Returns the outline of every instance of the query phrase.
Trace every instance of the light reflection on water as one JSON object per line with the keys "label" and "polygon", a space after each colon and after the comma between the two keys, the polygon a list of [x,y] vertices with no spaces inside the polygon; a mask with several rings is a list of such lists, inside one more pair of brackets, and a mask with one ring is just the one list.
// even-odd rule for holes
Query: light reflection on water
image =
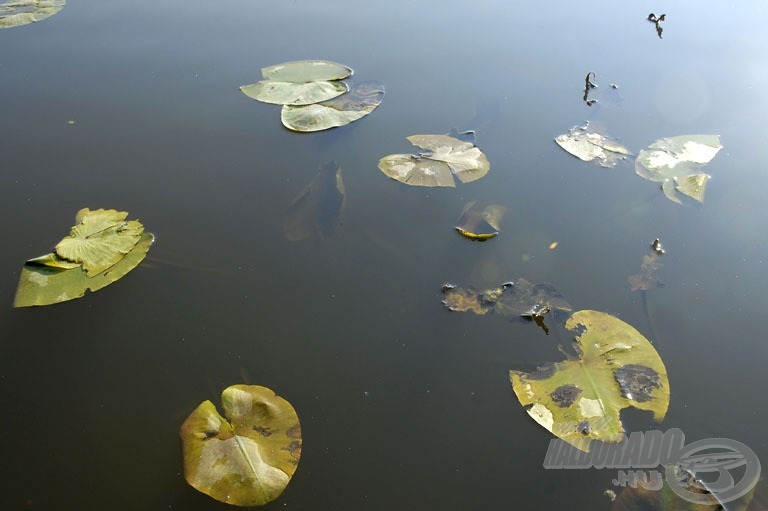
{"label": "light reflection on water", "polygon": [[[194,406],[244,377],[272,388],[293,403],[302,421],[305,445],[300,467],[286,493],[270,507],[408,509],[608,508],[603,492],[614,475],[593,471],[545,471],[541,466],[550,436],[523,413],[509,387],[507,371],[558,358],[557,339],[528,324],[449,313],[440,306],[440,287],[445,281],[487,287],[516,277],[553,282],[574,306],[613,313],[649,335],[639,296],[630,292],[626,276],[636,273],[649,242],[660,236],[668,250],[660,276],[667,286],[649,292],[649,306],[672,387],[671,409],[661,428],[680,427],[690,439],[719,436],[737,439],[768,460],[760,427],[767,419],[754,390],[762,388],[766,235],[764,154],[766,11],[759,2],[706,7],[687,1],[669,12],[661,41],[644,17],[659,6],[602,2],[529,4],[437,2],[373,4],[338,1],[263,4],[239,0],[215,13],[209,5],[174,2],[72,2],[59,14],[37,25],[0,31],[2,206],[6,221],[0,285],[9,307],[22,261],[50,249],[81,206],[127,209],[158,236],[150,255],[178,265],[138,269],[118,284],[77,302],[33,310],[9,310],[0,319],[0,387],[6,412],[2,427],[3,509],[81,509],[102,501],[117,509],[221,509],[216,503],[185,486],[176,429]],[[280,128],[279,108],[256,103],[239,93],[238,86],[255,81],[262,66],[306,57],[340,61],[388,87],[383,105],[370,117],[335,133],[301,136]],[[559,150],[551,139],[590,118],[636,151],[661,137],[690,133],[720,133],[725,148],[706,169],[713,175],[705,204],[674,205],[627,165],[610,171],[579,162]],[[477,137],[493,168],[485,179],[450,190],[411,189],[382,176],[375,164],[385,154],[411,150],[405,136],[469,128],[478,105],[499,105]],[[343,223],[331,239],[292,244],[281,236],[284,210],[324,162],[335,158],[343,168],[348,201]],[[479,245],[453,233],[455,218],[470,199],[508,207],[499,238]],[[590,108],[581,101],[584,74],[594,70],[599,84],[618,83],[623,103]],[[640,430],[655,427],[646,414],[629,413],[627,425]]]}

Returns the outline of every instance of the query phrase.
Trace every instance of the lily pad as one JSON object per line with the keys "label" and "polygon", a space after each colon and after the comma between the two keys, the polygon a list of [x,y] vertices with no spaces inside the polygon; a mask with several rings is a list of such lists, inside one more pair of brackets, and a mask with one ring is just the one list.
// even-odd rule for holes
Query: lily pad
{"label": "lily pad", "polygon": [[92,211],[86,208],[79,211],[76,217],[77,224],[70,230],[70,235],[61,240],[56,246],[55,250],[58,256],[68,261],[82,264],[89,277],[99,274],[119,261],[137,244],[144,229],[142,224],[137,221],[126,221],[128,213],[101,209]]}
{"label": "lily pad", "polygon": [[500,220],[506,212],[507,208],[501,205],[494,204],[486,206],[482,211],[477,211],[474,207],[477,201],[471,201],[464,208],[457,222],[456,230],[463,236],[476,241],[484,241],[496,237],[499,233]]}
{"label": "lily pad", "polygon": [[179,429],[182,443],[185,479],[191,486],[221,502],[241,506],[256,506],[265,504],[277,498],[287,486],[297,467],[301,453],[301,431],[298,416],[290,403],[267,388],[254,385],[233,385],[222,392],[223,417],[212,402],[205,401],[193,411]]}
{"label": "lily pad", "polygon": [[631,406],[643,410],[651,411],[658,422],[664,418],[669,404],[669,384],[664,363],[649,341],[630,325],[606,313],[588,310],[574,312],[566,323],[566,328],[579,332],[573,344],[577,357],[546,365],[531,373],[512,370],[510,376],[514,391],[523,406],[533,405],[526,411],[541,426],[578,449],[588,451],[592,439],[612,444],[623,440],[624,432],[620,419],[620,410]]}
{"label": "lily pad", "polygon": [[281,119],[284,126],[289,129],[300,132],[313,132],[343,126],[359,119],[369,114],[381,104],[385,93],[384,88],[378,81],[366,81],[354,84],[349,92],[329,100],[303,106],[293,106],[285,105],[281,112]]}
{"label": "lily pad", "polygon": [[571,128],[568,134],[560,135],[554,141],[562,148],[569,153],[584,161],[593,161],[603,167],[609,168],[615,167],[617,163],[626,159],[631,153],[628,149],[608,136],[597,132],[587,124],[583,126],[576,126]]}
{"label": "lily pad", "polygon": [[54,252],[27,261],[22,270],[13,307],[46,305],[83,297],[87,290],[96,291],[123,277],[143,260],[154,240],[154,235],[145,232],[141,222],[126,220],[128,213],[101,209],[93,211],[86,208],[79,211],[76,218],[77,223],[70,232],[57,246]]}
{"label": "lily pad", "polygon": [[264,80],[240,88],[243,93],[252,98],[265,103],[285,105],[308,105],[331,99],[348,92],[348,86],[342,81],[316,81],[304,83],[281,82],[269,80]]}
{"label": "lily pad", "polygon": [[289,208],[284,221],[284,235],[290,241],[300,241],[312,237],[325,238],[332,235],[339,223],[345,204],[345,189],[342,177],[342,170],[336,162],[332,161],[322,166],[320,170],[306,187],[299,194],[294,200]]}
{"label": "lily pad", "polygon": [[490,164],[485,155],[471,143],[456,139],[447,135],[414,135],[406,138],[414,145],[430,152],[416,154],[395,154],[386,156],[380,159],[378,167],[388,177],[409,185],[435,187],[435,186],[456,187],[452,173],[463,183],[475,181],[485,176],[490,168]]}
{"label": "lily pad", "polygon": [[0,28],[7,28],[24,25],[37,22],[45,19],[59,12],[66,4],[66,0],[8,0],[0,3]]}
{"label": "lily pad", "polygon": [[536,315],[545,310],[571,311],[572,307],[552,285],[547,283],[533,284],[522,277],[512,282],[507,282],[499,287],[479,291],[473,287],[463,288],[451,285],[444,285],[443,290],[445,297],[442,303],[450,310],[463,312],[468,311],[480,315],[491,313],[506,315],[530,317]]}
{"label": "lily pad", "polygon": [[294,61],[261,68],[263,79],[283,82],[304,83],[314,81],[323,81],[340,80],[351,76],[353,71],[348,67],[334,62],[319,60],[306,60],[302,61]]}
{"label": "lily pad", "polygon": [[711,161],[722,147],[718,135],[681,135],[655,141],[646,149],[640,151],[636,159],[635,166],[636,173],[642,177],[651,181],[660,182],[665,196],[676,203],[682,203],[677,192],[680,192],[698,201],[703,203],[707,183],[711,176],[700,171],[702,167]]}

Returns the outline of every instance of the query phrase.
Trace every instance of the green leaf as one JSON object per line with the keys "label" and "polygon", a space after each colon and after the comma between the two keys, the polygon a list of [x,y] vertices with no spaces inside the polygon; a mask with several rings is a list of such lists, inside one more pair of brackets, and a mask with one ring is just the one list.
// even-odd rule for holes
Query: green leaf
{"label": "green leaf", "polygon": [[339,81],[316,81],[305,83],[282,82],[265,80],[257,83],[240,87],[241,91],[248,96],[259,101],[272,104],[289,105],[308,105],[331,99],[346,93],[348,89],[346,83]]}
{"label": "green leaf", "polygon": [[569,153],[584,161],[593,161],[601,166],[606,168],[615,167],[617,163],[626,159],[631,153],[628,149],[610,137],[596,131],[587,124],[580,127],[576,126],[571,128],[568,134],[560,135],[554,139],[558,145]]}
{"label": "green leaf", "polygon": [[9,0],[0,3],[0,29],[25,25],[43,20],[59,12],[66,4],[66,0]]}
{"label": "green leaf", "polygon": [[61,258],[76,263],[82,263],[83,268],[87,271],[89,277],[99,274],[122,259],[138,242],[144,229],[142,224],[137,221],[125,221],[128,213],[101,209],[93,211],[86,208],[78,212],[76,219],[78,223],[70,230],[70,235],[61,240],[55,247],[56,254]]}
{"label": "green leaf", "polygon": [[703,203],[707,183],[711,176],[707,174],[700,172],[701,168],[712,160],[722,147],[718,135],[681,135],[655,141],[646,149],[640,151],[636,159],[635,166],[636,173],[642,177],[651,181],[661,182],[663,191],[666,197],[677,203],[683,203],[676,192],[680,192]]}
{"label": "green leaf", "polygon": [[94,292],[120,279],[139,264],[145,257],[154,239],[153,234],[143,232],[139,241],[130,252],[121,258],[118,262],[102,273],[90,277],[80,264],[64,260],[52,253],[27,261],[22,269],[14,302],[14,307],[48,305],[82,297],[89,290]]}
{"label": "green leaf", "polygon": [[193,411],[180,428],[185,479],[191,486],[221,502],[241,506],[256,506],[265,504],[277,498],[287,486],[297,467],[301,453],[301,431],[298,416],[290,403],[267,388],[254,385],[233,385],[222,392],[223,418],[210,401],[205,401]]}
{"label": "green leaf", "polygon": [[320,170],[306,187],[299,194],[294,200],[289,208],[284,220],[284,235],[290,241],[300,241],[312,237],[325,238],[331,236],[339,223],[345,204],[345,196],[346,192],[342,178],[342,170],[336,162],[332,161],[322,166]]}
{"label": "green leaf", "polygon": [[462,141],[446,135],[414,135],[407,138],[414,145],[430,152],[417,155],[401,154],[390,155],[380,159],[379,168],[386,176],[409,185],[430,186],[455,187],[455,183],[451,173],[453,172],[460,181],[464,183],[472,182],[485,176],[490,168],[490,164],[485,155],[471,143]]}
{"label": "green leaf", "polygon": [[533,405],[526,411],[532,418],[550,432],[579,449],[587,451],[592,440],[613,443],[623,440],[624,430],[620,420],[620,410],[631,406],[643,410],[651,411],[658,422],[664,418],[669,404],[669,384],[665,367],[660,357],[649,341],[630,325],[604,312],[585,310],[573,313],[565,327],[579,332],[573,344],[578,357],[543,366],[533,373],[510,370],[510,377],[514,391],[523,406]]}
{"label": "green leaf", "polygon": [[351,76],[352,70],[348,67],[334,62],[318,60],[307,60],[303,61],[296,61],[279,64],[262,68],[262,75],[264,79],[283,82],[304,83],[314,81],[323,81],[340,80]]}
{"label": "green leaf", "polygon": [[281,119],[284,126],[289,129],[300,132],[313,132],[343,126],[359,119],[369,114],[381,104],[385,92],[383,86],[375,81],[367,81],[354,84],[349,92],[330,100],[315,104],[303,106],[284,106],[281,113]]}

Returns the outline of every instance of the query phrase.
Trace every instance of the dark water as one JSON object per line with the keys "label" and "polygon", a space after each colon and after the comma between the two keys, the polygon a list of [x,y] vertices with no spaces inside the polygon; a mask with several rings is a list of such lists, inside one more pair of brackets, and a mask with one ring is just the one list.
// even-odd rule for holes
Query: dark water
{"label": "dark water", "polygon": [[[286,492],[267,509],[466,510],[609,509],[603,493],[617,474],[606,471],[547,471],[541,467],[551,435],[533,422],[519,405],[508,383],[509,368],[531,370],[544,360],[558,360],[557,339],[528,324],[447,312],[439,303],[442,282],[490,286],[516,277],[553,282],[577,309],[597,309],[620,317],[650,336],[639,296],[627,285],[652,239],[660,236],[667,249],[660,275],[667,285],[647,294],[659,352],[668,368],[672,396],[669,414],[659,427],[642,412],[623,415],[630,430],[681,428],[689,441],[712,437],[739,439],[767,462],[765,381],[768,234],[766,228],[768,77],[768,8],[763,1],[717,2],[466,2],[237,1],[221,2],[72,1],[58,14],[36,25],[0,30],[0,210],[5,218],[0,256],[0,291],[6,307],[0,318],[0,474],[0,510],[164,509],[211,510],[227,507],[190,488],[182,478],[178,426],[196,405],[243,381],[270,387],[293,403],[301,419],[304,438],[302,462]],[[85,299],[40,309],[10,309],[22,261],[46,252],[66,232],[81,207],[127,209],[158,236],[149,256],[172,264],[144,264],[121,281]],[[361,79],[377,79],[388,88],[383,105],[370,117],[330,134],[301,136],[280,127],[279,108],[247,99],[237,87],[257,80],[262,66],[310,57],[348,63]],[[720,133],[724,148],[706,169],[713,175],[704,204],[675,205],[626,165],[607,171],[561,152],[551,139],[587,118],[602,125],[636,152],[661,137],[693,133]],[[411,188],[388,179],[375,167],[380,156],[410,150],[406,135],[445,131],[478,128],[478,143],[493,165],[486,179],[452,189]],[[331,238],[290,244],[282,235],[283,213],[323,163],[334,158],[343,168],[348,200],[343,224]],[[469,199],[508,207],[499,239],[473,244],[452,232],[453,222]],[[602,88],[617,82],[623,102],[587,107],[581,100],[584,75],[592,70]],[[662,40],[645,17],[661,10],[668,15]]]}

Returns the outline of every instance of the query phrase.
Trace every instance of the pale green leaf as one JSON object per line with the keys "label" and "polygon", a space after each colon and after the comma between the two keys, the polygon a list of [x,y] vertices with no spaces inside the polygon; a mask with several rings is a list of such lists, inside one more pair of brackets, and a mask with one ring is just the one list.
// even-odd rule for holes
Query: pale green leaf
{"label": "pale green leaf", "polygon": [[456,186],[450,173],[453,172],[462,183],[472,182],[485,176],[490,168],[490,164],[485,155],[471,143],[462,141],[446,135],[414,135],[407,138],[413,145],[431,151],[417,155],[397,154],[384,157],[379,162],[379,167],[382,172],[391,178],[410,185],[427,186],[444,186],[451,187]]}
{"label": "pale green leaf", "polygon": [[66,0],[10,0],[8,1],[0,2],[0,28],[7,28],[29,24],[43,20],[59,12],[66,4]]}
{"label": "pale green leaf", "polygon": [[127,212],[121,212],[101,209],[92,211],[86,208],[79,212],[77,218],[78,224],[71,229],[70,235],[61,240],[55,247],[56,254],[61,258],[76,263],[82,263],[83,268],[87,271],[89,277],[99,274],[116,263],[132,250],[139,240],[144,229],[142,224],[137,221],[126,221]]}
{"label": "pale green leaf", "polygon": [[554,139],[558,145],[569,153],[584,161],[593,161],[605,168],[615,167],[617,163],[626,159],[631,153],[628,149],[611,138],[598,132],[588,125],[571,128],[568,134],[560,135]]}
{"label": "pale green leaf", "polygon": [[262,68],[262,75],[264,79],[276,81],[287,82],[302,83],[316,81],[321,81],[340,80],[348,77],[352,74],[352,70],[348,67],[334,62],[318,60],[307,60],[303,61],[296,61],[279,64]]}
{"label": "pale green leaf", "polygon": [[343,126],[359,119],[369,114],[382,103],[385,88],[375,81],[367,81],[353,84],[349,92],[330,100],[315,104],[304,106],[284,106],[281,113],[281,119],[284,126],[292,130],[302,132],[313,132]]}
{"label": "pale green leaf", "polygon": [[241,506],[259,506],[276,499],[287,486],[297,467],[301,453],[301,431],[298,417],[290,403],[267,388],[254,385],[235,385],[225,389],[222,395],[223,417],[210,401],[205,401],[193,411],[180,428],[185,479],[191,486],[221,502]]}
{"label": "pale green leaf", "polygon": [[660,182],[665,195],[674,202],[681,203],[677,191],[703,203],[707,183],[710,176],[700,171],[702,167],[711,161],[720,150],[722,146],[718,135],[682,135],[654,141],[647,149],[640,151],[636,159],[635,168],[636,173],[642,177],[651,181]]}
{"label": "pale green leaf", "polygon": [[630,325],[610,315],[596,311],[584,310],[573,313],[565,328],[579,332],[573,344],[578,357],[543,366],[533,373],[510,370],[510,378],[516,395],[523,406],[529,406],[528,413],[539,424],[563,440],[582,450],[588,450],[592,439],[610,443],[622,441],[624,430],[620,420],[620,411],[630,406],[652,412],[657,421],[663,420],[668,407],[670,392],[666,369],[660,357],[649,341]]}
{"label": "pale green leaf", "polygon": [[282,82],[269,80],[264,80],[257,83],[240,87],[241,91],[248,96],[259,101],[272,104],[289,105],[308,105],[331,99],[346,93],[348,89],[346,84],[341,81],[316,81],[305,83]]}

